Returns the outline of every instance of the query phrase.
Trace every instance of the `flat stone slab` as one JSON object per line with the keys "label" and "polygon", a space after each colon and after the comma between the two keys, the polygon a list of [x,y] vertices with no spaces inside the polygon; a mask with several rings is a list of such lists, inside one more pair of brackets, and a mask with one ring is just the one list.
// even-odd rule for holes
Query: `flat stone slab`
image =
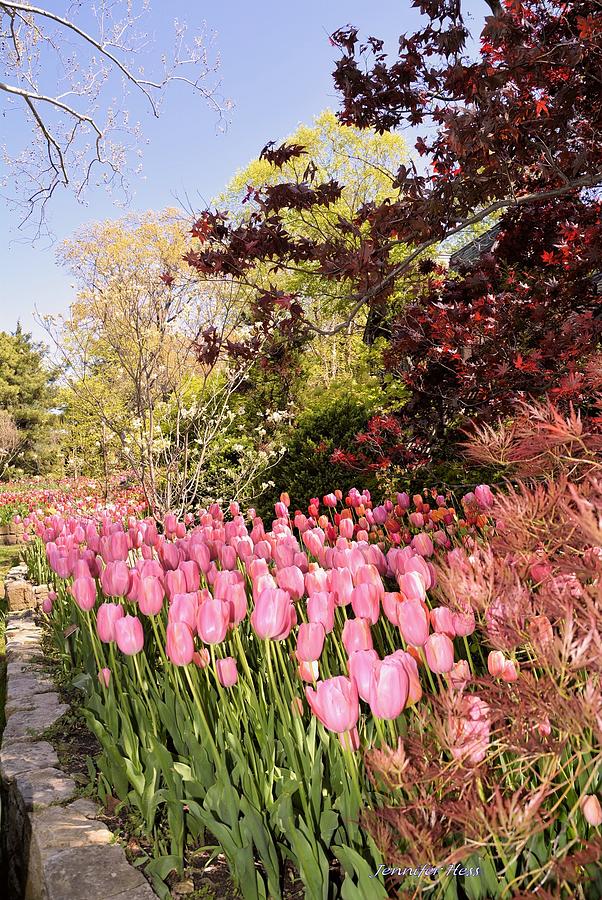
{"label": "flat stone slab", "polygon": [[14,712],[7,721],[2,740],[9,743],[18,741],[35,740],[41,737],[43,733],[67,712],[69,708],[66,704],[59,702],[57,694],[43,694],[43,698],[51,698],[29,710]]}
{"label": "flat stone slab", "polygon": [[31,823],[43,864],[59,851],[95,845],[103,845],[112,844],[114,839],[110,830],[102,823],[86,817],[76,808],[76,804],[71,804],[65,807],[52,806],[33,813]]}
{"label": "flat stone slab", "polygon": [[57,754],[52,745],[46,741],[28,742],[19,742],[11,743],[4,741],[0,753],[0,776],[4,782],[11,781],[15,776],[28,771],[52,768],[58,767],[59,762]]}
{"label": "flat stone slab", "polygon": [[[140,871],[130,866],[121,847],[114,844],[109,846],[91,846],[66,850],[50,858],[44,866],[47,888],[47,900],[113,900],[113,898],[127,898],[131,900],[155,900],[155,896]],[[138,896],[137,891],[146,891]]]}
{"label": "flat stone slab", "polygon": [[72,799],[77,789],[75,782],[57,768],[50,767],[34,771],[30,770],[16,775],[13,781],[15,786],[22,798],[26,810],[30,811]]}

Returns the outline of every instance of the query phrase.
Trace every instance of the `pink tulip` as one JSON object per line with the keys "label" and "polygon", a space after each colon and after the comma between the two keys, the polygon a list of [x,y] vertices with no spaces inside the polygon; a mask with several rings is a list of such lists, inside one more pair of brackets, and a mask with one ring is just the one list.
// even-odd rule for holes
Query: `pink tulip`
{"label": "pink tulip", "polygon": [[365,650],[373,648],[373,642],[370,627],[370,623],[366,618],[348,619],[344,625],[342,635],[342,641],[345,649],[348,655],[358,650]]}
{"label": "pink tulip", "polygon": [[107,643],[115,641],[115,622],[125,616],[125,610],[120,604],[104,603],[99,606],[97,613],[97,630],[99,638],[102,642]]}
{"label": "pink tulip", "polygon": [[494,498],[491,490],[489,486],[485,484],[475,487],[474,495],[480,507],[484,509],[490,508],[494,502]]}
{"label": "pink tulip", "polygon": [[357,686],[358,693],[362,700],[369,702],[370,687],[372,672],[376,663],[380,660],[377,653],[374,649],[363,650],[355,651],[350,654],[348,660],[348,668],[350,676],[355,682]]}
{"label": "pink tulip", "polygon": [[400,605],[398,612],[399,625],[402,636],[407,643],[414,646],[422,646],[426,643],[429,633],[429,621],[427,612],[422,604],[416,600],[407,600]]}
{"label": "pink tulip", "polygon": [[168,623],[166,631],[166,655],[175,666],[185,666],[192,662],[194,653],[194,643],[192,631],[188,625],[182,621],[173,621]]}
{"label": "pink tulip", "polygon": [[198,601],[197,592],[190,592],[182,594],[176,594],[173,599],[168,611],[168,622],[182,622],[186,624],[194,634],[196,628],[196,624],[198,609]]}
{"label": "pink tulip", "polygon": [[453,668],[449,671],[448,675],[450,686],[455,690],[462,691],[471,679],[470,669],[467,660],[461,659],[454,664]]}
{"label": "pink tulip", "polygon": [[408,680],[408,696],[406,702],[406,706],[411,706],[418,702],[422,696],[422,689],[418,669],[417,660],[409,653],[402,650],[398,650],[391,655],[398,659],[404,667]]}
{"label": "pink tulip", "polygon": [[593,794],[585,794],[580,800],[580,807],[584,817],[590,826],[597,827],[602,824],[602,807],[597,796]]}
{"label": "pink tulip", "polygon": [[180,571],[184,573],[186,592],[191,592],[199,590],[200,581],[200,577],[198,564],[194,560],[190,559],[180,563],[179,567]]}
{"label": "pink tulip", "polygon": [[288,592],[292,600],[297,600],[301,598],[305,592],[305,587],[304,576],[300,569],[296,566],[291,565],[287,567],[279,569],[276,573],[276,580],[278,587]]}
{"label": "pink tulip", "polygon": [[233,657],[225,657],[227,658],[216,660],[216,670],[219,681],[222,686],[226,688],[232,687],[238,681],[237,662]]}
{"label": "pink tulip", "polygon": [[81,577],[74,580],[71,589],[73,595],[78,606],[85,611],[90,611],[95,605],[97,597],[96,583],[91,577]]}
{"label": "pink tulip", "polygon": [[430,537],[426,533],[422,532],[413,537],[411,544],[412,548],[421,556],[426,557],[430,557],[434,552],[434,546]]}
{"label": "pink tulip", "polygon": [[204,543],[196,542],[190,544],[188,552],[191,560],[195,561],[201,572],[207,573],[211,562],[209,548]]}
{"label": "pink tulip", "polygon": [[219,599],[211,598],[201,603],[198,610],[197,619],[197,630],[200,637],[205,643],[210,644],[221,643],[224,639],[226,635],[230,617],[229,607],[228,603]]}
{"label": "pink tulip", "polygon": [[315,689],[308,686],[305,690],[307,700],[312,711],[323,725],[328,729],[340,733],[350,731],[356,726],[359,716],[359,704],[357,687],[353,681],[343,676],[336,676],[325,681],[318,682]]}
{"label": "pink tulip", "polygon": [[512,660],[506,660],[501,675],[502,680],[508,683],[512,683],[517,681],[519,677],[517,666]]}
{"label": "pink tulip", "polygon": [[322,624],[326,633],[330,633],[334,627],[334,594],[325,592],[318,592],[311,595],[307,601],[307,614],[310,622],[318,622]]}
{"label": "pink tulip", "polygon": [[435,632],[445,634],[451,638],[455,637],[455,630],[453,622],[453,615],[450,609],[445,607],[436,607],[430,611],[430,622]]}
{"label": "pink tulip", "polygon": [[292,614],[294,610],[288,592],[278,588],[265,588],[258,596],[254,609],[251,615],[251,625],[260,639],[271,639],[282,640],[287,637],[292,626]]}
{"label": "pink tulip", "polygon": [[115,632],[115,640],[120,651],[127,655],[134,655],[141,651],[144,645],[144,634],[141,621],[135,616],[126,615],[125,617],[116,620],[114,624]]}
{"label": "pink tulip", "polygon": [[110,681],[111,673],[110,669],[105,667],[101,669],[98,673],[98,679],[101,685],[104,685],[107,689]]}
{"label": "pink tulip", "polygon": [[42,609],[45,614],[49,615],[52,610],[53,604],[52,599],[51,601],[49,597],[45,597],[42,603]]}
{"label": "pink tulip", "polygon": [[445,634],[434,633],[429,636],[424,646],[427,664],[433,673],[442,674],[452,670],[454,663],[454,650],[453,643],[449,637]]}
{"label": "pink tulip", "polygon": [[126,596],[130,587],[130,573],[127,564],[123,561],[112,561],[107,564],[100,578],[103,591],[106,596],[115,597]]}
{"label": "pink tulip", "polygon": [[[354,587],[352,574],[350,569],[345,568],[343,569],[334,569],[329,572],[329,583],[330,589],[334,595],[336,606],[343,606],[348,605],[351,601],[351,597]],[[308,594],[314,593],[308,587]],[[317,590],[325,590],[328,588],[325,587]]]}
{"label": "pink tulip", "polygon": [[494,677],[501,677],[506,661],[505,655],[502,651],[496,650],[498,651],[491,651],[488,656],[487,665],[489,673]]}
{"label": "pink tulip", "polygon": [[462,637],[468,636],[474,632],[476,626],[474,612],[471,610],[466,610],[466,612],[461,612],[453,613],[453,625],[456,635]]}
{"label": "pink tulip", "polygon": [[425,579],[419,572],[411,571],[404,574],[397,575],[397,579],[400,591],[406,600],[415,601],[423,601],[426,597]]}
{"label": "pink tulip", "polygon": [[167,571],[164,578],[165,584],[165,592],[170,601],[171,601],[176,594],[186,593],[186,574],[179,568],[177,569]]}
{"label": "pink tulip", "polygon": [[319,676],[319,666],[317,661],[313,661],[309,662],[301,662],[298,667],[299,676],[306,682],[316,682]]}
{"label": "pink tulip", "polygon": [[353,590],[351,594],[351,602],[353,610],[357,618],[363,618],[368,620],[375,625],[379,618],[380,606],[377,589],[372,583],[363,583],[357,585]]}
{"label": "pink tulip", "polygon": [[206,668],[210,661],[210,656],[209,651],[205,648],[201,648],[200,650],[193,653],[192,661],[197,667],[202,668]]}
{"label": "pink tulip", "polygon": [[297,639],[296,655],[298,662],[311,662],[319,659],[323,648],[325,636],[325,630],[321,623],[302,623],[299,627]]}
{"label": "pink tulip", "polygon": [[164,589],[162,584],[159,579],[153,576],[143,576],[140,580],[138,591],[138,604],[141,612],[145,615],[157,615],[162,610],[164,602]]}
{"label": "pink tulip", "polygon": [[339,532],[341,536],[349,540],[353,538],[354,528],[354,524],[352,519],[347,517],[341,519],[339,523]]}
{"label": "pink tulip", "polygon": [[400,715],[407,701],[409,690],[409,680],[404,666],[400,660],[392,655],[383,660],[375,662],[371,675],[369,694],[369,703],[373,715],[382,719],[395,719]]}

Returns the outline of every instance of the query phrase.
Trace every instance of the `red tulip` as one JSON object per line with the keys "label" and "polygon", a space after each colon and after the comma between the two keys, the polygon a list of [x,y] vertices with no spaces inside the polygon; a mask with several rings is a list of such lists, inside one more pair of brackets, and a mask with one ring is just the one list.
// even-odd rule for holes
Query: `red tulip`
{"label": "red tulip", "polygon": [[141,651],[144,645],[144,635],[141,621],[135,616],[126,615],[125,617],[116,620],[114,625],[115,629],[115,639],[120,651],[127,655],[134,655]]}
{"label": "red tulip", "polygon": [[323,725],[328,729],[340,733],[350,731],[356,726],[359,716],[359,704],[357,686],[352,680],[343,676],[337,676],[324,681],[318,682],[315,689],[306,686],[306,697],[312,711]]}

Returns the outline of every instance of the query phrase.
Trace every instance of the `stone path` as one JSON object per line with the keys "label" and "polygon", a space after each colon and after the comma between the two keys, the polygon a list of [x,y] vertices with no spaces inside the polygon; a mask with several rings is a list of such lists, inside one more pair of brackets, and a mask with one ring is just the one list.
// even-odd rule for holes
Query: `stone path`
{"label": "stone path", "polygon": [[8,894],[2,894],[14,900],[156,900],[155,894],[139,870],[129,864],[121,847],[113,842],[113,835],[105,825],[95,819],[98,810],[94,803],[83,799],[75,799],[76,783],[61,771],[55,750],[41,735],[69,709],[60,699],[52,682],[43,670],[44,661],[40,645],[41,630],[34,624],[31,612],[9,613],[6,635],[7,674],[6,723],[0,754],[0,776],[2,780],[4,826],[6,830],[9,877]]}

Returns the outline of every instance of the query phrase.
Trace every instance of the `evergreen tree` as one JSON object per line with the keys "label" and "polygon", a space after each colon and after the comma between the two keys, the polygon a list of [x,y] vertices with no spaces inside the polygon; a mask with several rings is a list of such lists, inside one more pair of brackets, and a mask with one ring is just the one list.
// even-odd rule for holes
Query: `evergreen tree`
{"label": "evergreen tree", "polygon": [[57,373],[46,365],[44,345],[33,341],[31,334],[24,332],[19,323],[14,333],[0,332],[0,408],[10,413],[19,432],[20,444],[10,469],[10,474],[44,474],[51,470],[57,459],[56,443],[53,439],[55,417],[52,411],[55,393],[54,388]]}

